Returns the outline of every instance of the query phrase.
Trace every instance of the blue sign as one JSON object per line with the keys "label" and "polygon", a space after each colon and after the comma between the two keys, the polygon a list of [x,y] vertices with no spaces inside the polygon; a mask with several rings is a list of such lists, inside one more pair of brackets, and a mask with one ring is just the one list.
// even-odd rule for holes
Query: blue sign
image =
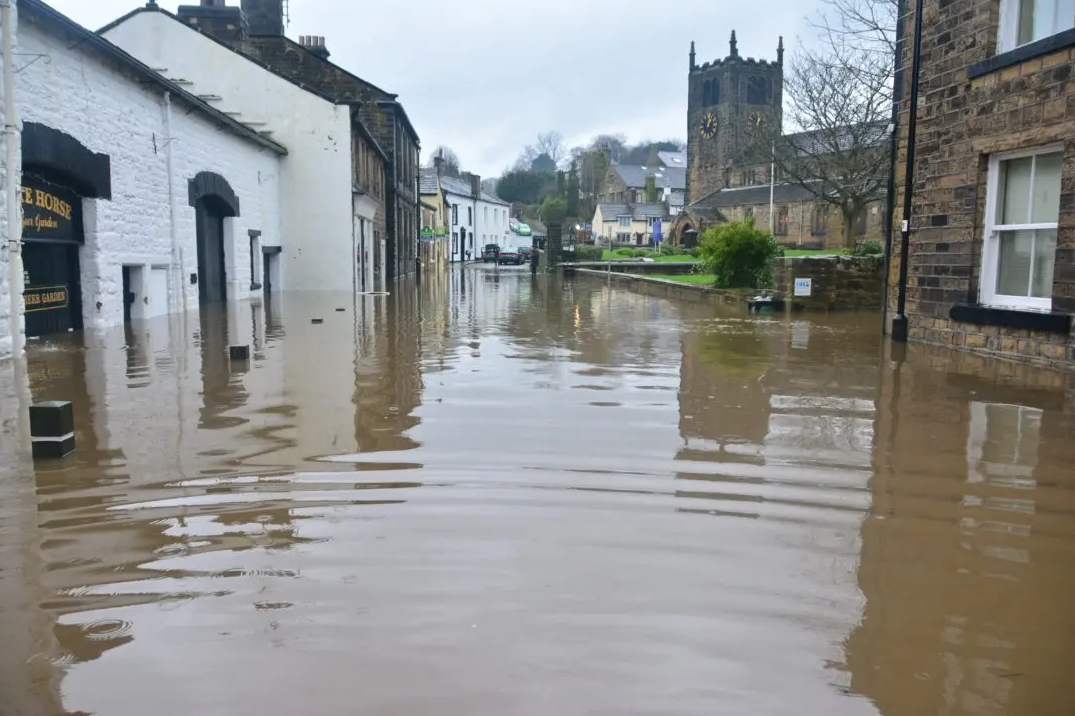
{"label": "blue sign", "polygon": [[654,242],[659,244],[662,240],[662,223],[660,219],[656,219],[653,224],[653,232]]}

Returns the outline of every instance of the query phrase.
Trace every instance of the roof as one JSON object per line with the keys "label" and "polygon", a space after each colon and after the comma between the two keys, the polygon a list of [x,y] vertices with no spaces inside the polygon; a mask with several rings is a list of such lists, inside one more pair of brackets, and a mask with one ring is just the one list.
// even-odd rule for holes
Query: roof
{"label": "roof", "polygon": [[657,188],[686,189],[686,167],[674,168],[655,167],[651,168],[638,165],[613,164],[612,168],[628,188],[644,188],[646,183],[646,177],[654,175]]}
{"label": "roof", "polygon": [[422,167],[419,171],[419,193],[422,195],[432,195],[438,193],[440,186],[438,180],[437,171],[435,167]]}
{"label": "roof", "polygon": [[[198,27],[188,24],[176,15],[157,5],[147,5],[133,10],[105,25],[96,32],[101,36],[142,12],[155,12],[167,17],[184,27],[203,36],[272,74],[303,90],[332,104],[347,105],[355,105],[355,101],[341,101],[327,93],[300,81],[236,46],[223,41],[211,33],[204,32]],[[387,161],[387,154],[356,114],[352,112],[352,119],[358,126],[362,134],[372,145],[381,157]],[[298,43],[284,37],[288,43],[305,51],[334,67],[338,67]],[[354,77],[377,91],[393,99],[397,96],[384,91],[360,78]],[[401,105],[399,109],[410,130],[414,131]],[[343,68],[337,68],[344,72]]]}
{"label": "roof", "polygon": [[669,211],[664,203],[643,203],[635,204],[613,203],[599,203],[598,205],[603,221],[612,221],[621,216],[631,216],[633,220],[644,220],[648,218],[669,218]]}
{"label": "roof", "polygon": [[806,131],[784,135],[784,143],[801,153],[816,154],[824,154],[836,151],[846,151],[856,146],[870,145],[877,146],[887,144],[890,138],[887,122],[867,122],[829,129]]}
{"label": "roof", "polygon": [[685,169],[687,165],[686,152],[658,151],[658,158],[665,167],[673,168],[678,167]]}
{"label": "roof", "polygon": [[[465,179],[444,175],[439,177],[441,189],[446,193],[461,197],[506,206],[510,204],[483,191],[476,197],[473,192],[471,183]],[[435,188],[427,192],[425,187],[429,185],[430,180],[426,175],[427,169],[420,169],[420,194],[435,193]],[[433,181],[437,178],[433,169]]]}
{"label": "roof", "polygon": [[115,45],[65,16],[40,0],[22,0],[19,4],[20,18],[28,21],[35,19],[50,24],[56,29],[78,38],[78,42],[71,45],[72,49],[82,49],[96,52],[132,73],[147,84],[166,92],[230,132],[281,155],[287,155],[287,149],[282,145],[264,136],[256,130],[217,110],[207,103],[161,75]]}
{"label": "roof", "polygon": [[[689,209],[700,208],[716,209],[723,207],[768,204],[770,200],[770,185],[764,184],[738,188],[722,189],[703,197],[690,205]],[[796,183],[783,183],[772,186],[772,200],[776,203],[784,203],[796,201],[809,201],[817,198],[816,193],[808,188]],[[815,191],[822,189],[819,182],[815,182]]]}

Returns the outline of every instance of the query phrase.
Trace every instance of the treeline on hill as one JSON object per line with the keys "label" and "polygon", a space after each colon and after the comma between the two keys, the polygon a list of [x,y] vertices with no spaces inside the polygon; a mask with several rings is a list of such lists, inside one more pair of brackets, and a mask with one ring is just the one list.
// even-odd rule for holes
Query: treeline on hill
{"label": "treeline on hill", "polygon": [[558,132],[539,135],[536,143],[525,148],[514,165],[501,176],[497,183],[497,193],[501,199],[520,207],[519,214],[523,221],[537,219],[544,223],[555,222],[574,223],[591,221],[596,207],[596,197],[601,191],[606,173],[613,162],[646,165],[655,160],[657,151],[682,151],[684,143],[672,140],[644,142],[630,146],[622,135],[600,135],[587,145],[566,149]]}

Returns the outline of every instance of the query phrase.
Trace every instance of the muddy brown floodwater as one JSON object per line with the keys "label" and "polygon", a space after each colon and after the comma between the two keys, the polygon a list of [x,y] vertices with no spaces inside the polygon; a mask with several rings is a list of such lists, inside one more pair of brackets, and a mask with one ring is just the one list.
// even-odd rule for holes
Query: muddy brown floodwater
{"label": "muddy brown floodwater", "polygon": [[[653,298],[587,278],[561,282],[520,271],[472,269],[395,287],[392,297],[301,296],[30,345],[25,376],[34,400],[71,399],[76,412],[78,452],[64,463],[31,465],[16,450],[18,389],[9,363],[0,374],[5,459],[0,470],[0,714],[124,716],[694,714],[1071,716],[1075,709],[1075,392],[1066,377],[916,346],[898,355],[878,339],[876,316],[762,316]],[[229,364],[228,343],[251,344],[249,364]]]}

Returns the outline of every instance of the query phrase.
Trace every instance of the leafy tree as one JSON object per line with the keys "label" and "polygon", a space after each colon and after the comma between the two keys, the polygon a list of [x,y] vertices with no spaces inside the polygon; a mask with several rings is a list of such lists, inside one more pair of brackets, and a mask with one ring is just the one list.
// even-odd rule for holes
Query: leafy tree
{"label": "leafy tree", "polygon": [[646,201],[649,203],[655,203],[659,201],[658,191],[656,185],[656,179],[654,175],[647,175],[645,178],[645,189]]}
{"label": "leafy tree", "polygon": [[557,170],[557,164],[549,154],[541,153],[532,160],[529,167],[531,171],[546,174],[554,174]]}
{"label": "leafy tree", "polygon": [[743,222],[732,222],[721,224],[706,231],[702,236],[699,253],[704,266],[716,277],[715,286],[722,288],[765,288],[771,286],[773,279],[774,260],[783,254],[783,249],[767,231],[755,229],[753,218]]}
{"label": "leafy tree", "polygon": [[568,172],[566,192],[566,197],[568,204],[568,216],[579,216],[580,179],[577,162],[573,161]]}
{"label": "leafy tree", "polygon": [[557,171],[557,188],[556,192],[557,196],[566,198],[566,175],[564,171]]}
{"label": "leafy tree", "polygon": [[554,197],[550,196],[544,200],[539,211],[539,217],[545,224],[561,222],[568,216],[568,203],[566,199],[561,197]]}
{"label": "leafy tree", "polygon": [[511,170],[502,176],[497,185],[498,196],[503,200],[510,203],[539,204],[556,188],[551,175],[524,170]]}

